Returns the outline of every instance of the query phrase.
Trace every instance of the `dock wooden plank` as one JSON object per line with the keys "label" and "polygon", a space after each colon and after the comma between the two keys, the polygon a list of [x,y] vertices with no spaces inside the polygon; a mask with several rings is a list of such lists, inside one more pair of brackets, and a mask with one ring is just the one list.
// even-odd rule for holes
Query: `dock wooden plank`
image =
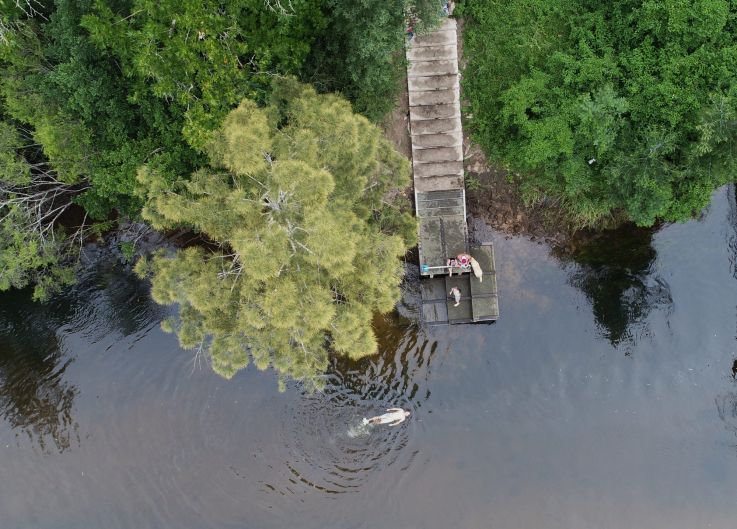
{"label": "dock wooden plank", "polygon": [[447,199],[451,199],[458,200],[462,201],[464,196],[462,190],[455,190],[448,192],[419,193],[418,192],[417,199],[420,201],[434,201]]}
{"label": "dock wooden plank", "polygon": [[499,314],[498,301],[496,297],[473,297],[471,300],[473,319],[475,321],[483,321],[494,320],[498,318]]}
{"label": "dock wooden plank", "polygon": [[446,292],[450,292],[453,287],[458,288],[461,294],[461,300],[459,306],[455,307],[455,300],[449,297],[446,306],[447,304],[448,319],[450,323],[472,320],[473,316],[472,307],[472,302],[470,296],[470,288],[468,282],[468,276],[453,276],[445,278],[445,282]]}
{"label": "dock wooden plank", "polygon": [[462,216],[443,217],[444,239],[444,263],[449,258],[468,251],[468,236],[466,218]]}
{"label": "dock wooden plank", "polygon": [[430,303],[423,303],[421,308],[422,314],[422,321],[429,324],[433,324],[448,323],[448,319],[447,302],[444,300],[440,302]]}
{"label": "dock wooden plank", "polygon": [[458,307],[454,307],[455,301],[448,301],[446,304],[448,315],[448,319],[449,323],[464,323],[472,321],[473,317],[473,308],[471,299],[462,299]]}
{"label": "dock wooden plank", "polygon": [[497,286],[495,274],[486,274],[482,276],[484,281],[480,281],[472,274],[470,284],[471,292],[474,297],[493,296],[497,296]]}
{"label": "dock wooden plank", "polygon": [[495,272],[494,254],[493,247],[490,243],[485,243],[479,246],[471,247],[469,254],[476,259],[484,272]]}
{"label": "dock wooden plank", "polygon": [[443,246],[442,231],[442,217],[424,217],[419,220],[419,239],[418,244],[419,248],[420,266],[425,265],[433,267],[445,265],[445,254]]}

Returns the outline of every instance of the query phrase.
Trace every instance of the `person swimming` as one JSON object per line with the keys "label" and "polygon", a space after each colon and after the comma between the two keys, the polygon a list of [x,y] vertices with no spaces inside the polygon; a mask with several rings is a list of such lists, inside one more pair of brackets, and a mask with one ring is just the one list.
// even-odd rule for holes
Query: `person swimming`
{"label": "person swimming", "polygon": [[391,408],[387,409],[387,413],[367,419],[363,419],[363,425],[375,425],[388,424],[391,426],[395,426],[405,421],[410,414],[411,413],[400,408]]}

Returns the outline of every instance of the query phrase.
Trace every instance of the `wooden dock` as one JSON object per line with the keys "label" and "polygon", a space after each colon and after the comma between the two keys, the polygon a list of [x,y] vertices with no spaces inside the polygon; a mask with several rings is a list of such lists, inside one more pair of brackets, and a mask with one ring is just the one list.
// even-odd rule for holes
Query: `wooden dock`
{"label": "wooden dock", "polygon": [[[445,18],[437,30],[414,38],[407,46],[409,104],[415,203],[415,209],[419,224],[418,248],[423,298],[423,319],[429,323],[457,323],[496,320],[499,312],[493,249],[490,242],[470,247],[467,227],[463,157],[463,137],[460,108],[460,93],[455,19]],[[447,258],[468,252],[482,265],[485,281],[480,281],[471,274],[454,269],[459,274],[448,278]],[[460,306],[456,307],[447,294],[455,285],[462,293]]]}

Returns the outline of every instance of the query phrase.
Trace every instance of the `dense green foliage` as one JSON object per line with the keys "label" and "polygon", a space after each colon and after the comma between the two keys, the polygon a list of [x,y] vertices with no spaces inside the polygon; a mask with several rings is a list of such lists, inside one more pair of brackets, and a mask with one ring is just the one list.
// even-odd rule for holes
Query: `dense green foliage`
{"label": "dense green foliage", "polygon": [[4,119],[0,123],[0,291],[12,288],[22,288],[30,284],[35,285],[33,297],[38,300],[45,300],[60,288],[74,281],[74,267],[70,265],[68,257],[77,250],[74,241],[65,231],[54,227],[54,221],[62,215],[69,205],[68,196],[75,191],[75,187],[54,178],[47,173],[45,164],[34,163],[33,159],[38,156],[38,148],[28,144],[30,139],[14,124]]}
{"label": "dense green foliage", "polygon": [[180,140],[181,111],[154,98],[133,101],[131,82],[123,76],[112,55],[94,46],[86,32],[79,24],[82,16],[92,8],[92,0],[59,0],[48,21],[40,26],[35,19],[17,26],[17,30],[9,34],[9,43],[2,47],[3,72],[0,86],[9,118],[29,128],[35,141],[43,147],[43,153],[58,178],[68,183],[87,182],[92,186],[81,201],[95,218],[104,218],[112,208],[124,214],[135,214],[141,207],[133,195],[136,167],[152,157],[173,173],[191,169],[198,156]]}
{"label": "dense green foliage", "polygon": [[[387,190],[408,185],[408,164],[364,117],[353,113],[349,104],[336,95],[317,95],[313,89],[289,80],[277,82],[271,105],[263,109],[246,99],[230,114],[208,145],[211,166],[171,185],[154,169],[143,167],[139,173],[140,190],[146,201],[143,216],[159,229],[189,225],[217,244],[217,251],[196,247],[180,250],[175,256],[159,255],[150,262],[140,262],[137,271],[153,274],[153,296],[159,303],[180,305],[179,315],[165,326],[177,332],[182,347],[206,350],[216,371],[227,378],[248,364],[250,357],[261,370],[272,365],[280,375],[315,383],[315,376],[326,368],[328,349],[355,358],[374,353],[377,347],[371,324],[373,311],[390,311],[399,297],[399,283],[404,269],[399,259],[414,242],[383,231],[379,212],[392,207],[384,202]],[[410,214],[394,211],[394,224],[405,224],[413,234],[414,222]]]}
{"label": "dense green foliage", "polygon": [[589,0],[467,0],[463,11],[472,17],[467,27],[465,55],[470,59],[464,75],[464,87],[470,103],[471,125],[475,137],[491,157],[522,173],[523,187],[529,198],[559,201],[580,225],[627,219],[642,225],[652,225],[656,219],[684,220],[705,207],[714,188],[733,179],[737,166],[734,146],[737,139],[737,4],[724,0],[626,0],[615,2],[596,2]]}
{"label": "dense green foliage", "polygon": [[131,80],[127,97],[133,101],[146,100],[152,95],[184,113],[185,120],[179,122],[184,138],[197,149],[202,149],[208,140],[208,134],[218,126],[229,110],[245,97],[260,98],[269,86],[269,74],[296,72],[301,67],[315,37],[313,28],[321,26],[324,16],[314,3],[308,0],[292,2],[295,12],[282,15],[267,8],[262,0],[231,0],[224,2],[193,0],[134,0],[116,5],[112,2],[96,1],[92,13],[83,17],[82,24],[97,47],[114,56],[125,77]]}
{"label": "dense green foliage", "polygon": [[33,299],[45,300],[60,288],[74,282],[74,267],[66,263],[66,242],[64,234],[58,233],[55,237],[43,238],[36,231],[26,229],[25,225],[30,222],[27,211],[18,206],[10,206],[4,214],[0,227],[0,291],[12,288],[21,288],[30,284],[34,285]]}
{"label": "dense green foliage", "polygon": [[381,2],[373,0],[328,0],[324,3],[328,10],[325,29],[310,55],[303,79],[314,84],[322,91],[340,91],[353,102],[356,110],[374,120],[378,120],[391,109],[395,101],[395,95],[405,68],[404,45],[407,20],[416,20],[413,24],[416,31],[431,27],[439,21],[441,0],[388,0]]}
{"label": "dense green foliage", "polygon": [[[134,193],[136,169],[144,164],[168,182],[173,182],[203,166],[207,161],[206,146],[226,115],[245,97],[260,103],[268,101],[272,79],[292,74],[313,83],[322,91],[338,91],[346,94],[363,114],[378,120],[392,105],[402,64],[405,15],[411,12],[429,22],[437,18],[440,0],[394,0],[386,3],[340,0],[176,0],[55,0],[27,2],[0,2],[0,121],[14,139],[5,150],[0,183],[0,259],[8,265],[0,280],[0,289],[51,279],[51,284],[64,284],[85,229],[68,220],[82,214],[86,221],[139,216],[143,201]],[[18,160],[26,160],[30,181],[20,184],[12,179]],[[54,199],[48,200],[50,187],[55,190]],[[84,211],[69,214],[78,204]],[[65,214],[56,215],[62,204]]]}

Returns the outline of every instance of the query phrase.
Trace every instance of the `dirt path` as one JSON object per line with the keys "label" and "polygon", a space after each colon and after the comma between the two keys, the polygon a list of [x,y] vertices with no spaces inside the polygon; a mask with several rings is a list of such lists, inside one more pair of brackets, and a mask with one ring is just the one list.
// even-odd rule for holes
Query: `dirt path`
{"label": "dirt path", "polygon": [[412,155],[411,148],[411,143],[409,127],[409,101],[408,96],[406,70],[400,82],[403,88],[399,94],[395,103],[393,111],[385,118],[381,126],[386,136],[394,145],[396,150],[411,160]]}

